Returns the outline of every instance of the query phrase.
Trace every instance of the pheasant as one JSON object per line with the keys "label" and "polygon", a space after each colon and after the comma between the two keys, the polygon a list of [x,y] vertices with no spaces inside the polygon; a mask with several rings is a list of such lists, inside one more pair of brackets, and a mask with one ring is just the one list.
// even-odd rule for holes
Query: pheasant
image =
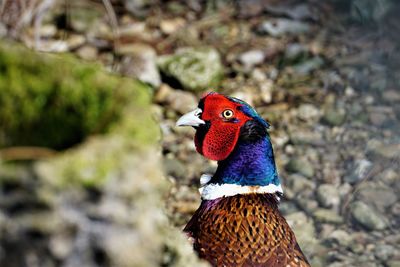
{"label": "pheasant", "polygon": [[215,266],[281,266],[288,267],[297,266],[301,267],[310,266],[296,240],[294,233],[278,209],[278,204],[282,194],[282,190],[275,163],[272,145],[268,132],[269,124],[247,103],[239,99],[212,92],[203,96],[195,110],[184,115],[177,121],[176,126],[193,126],[196,130],[194,141],[197,152],[209,159],[218,161],[218,166],[214,175],[203,175],[200,180],[203,184],[200,190],[202,201],[200,206],[183,230],[194,239],[194,248],[201,257]]}

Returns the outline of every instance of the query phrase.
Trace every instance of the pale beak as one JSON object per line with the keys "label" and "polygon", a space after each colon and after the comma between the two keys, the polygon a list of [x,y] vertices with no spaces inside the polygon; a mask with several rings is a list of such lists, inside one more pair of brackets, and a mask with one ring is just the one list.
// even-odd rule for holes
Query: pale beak
{"label": "pale beak", "polygon": [[195,126],[195,127],[205,123],[204,121],[199,118],[199,117],[202,112],[203,111],[199,108],[196,109],[186,114],[185,114],[181,117],[180,117],[176,123],[176,126]]}

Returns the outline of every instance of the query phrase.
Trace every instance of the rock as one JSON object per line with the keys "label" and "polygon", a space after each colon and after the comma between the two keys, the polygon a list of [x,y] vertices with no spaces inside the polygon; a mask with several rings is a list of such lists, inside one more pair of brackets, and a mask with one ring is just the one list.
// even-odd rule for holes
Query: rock
{"label": "rock", "polygon": [[393,246],[385,244],[377,244],[377,245],[374,250],[374,254],[375,254],[377,258],[383,261],[386,261],[396,254],[396,250]]}
{"label": "rock", "polygon": [[156,64],[156,54],[155,50],[151,47],[147,45],[143,44],[131,44],[129,45],[124,45],[120,46],[116,49],[116,53],[124,56],[121,63],[121,73],[127,76],[139,79],[143,82],[147,83],[156,88],[161,85],[161,79]]}
{"label": "rock", "polygon": [[290,129],[290,140],[296,145],[319,145],[323,144],[324,140],[323,139],[322,133],[318,131],[314,131],[302,129],[298,129],[297,127],[293,129]]}
{"label": "rock", "polygon": [[246,70],[250,70],[256,65],[260,64],[264,61],[265,55],[263,51],[261,50],[250,50],[240,54],[238,58],[240,63],[243,64]]}
{"label": "rock", "polygon": [[316,244],[317,246],[317,241],[315,237],[315,229],[312,220],[308,218],[303,212],[296,212],[286,216],[286,220],[295,233],[298,242],[303,251],[307,255],[313,254]]}
{"label": "rock", "polygon": [[91,46],[87,45],[80,47],[76,52],[79,57],[85,60],[92,61],[96,59],[98,55],[98,51],[97,51],[96,47]]}
{"label": "rock", "polygon": [[317,198],[322,207],[327,208],[333,208],[331,207],[337,208],[339,205],[340,201],[340,197],[338,187],[330,184],[323,184],[318,187],[317,192]]}
{"label": "rock", "polygon": [[400,267],[400,260],[391,260],[385,263],[388,265],[386,266],[391,267]]}
{"label": "rock", "polygon": [[71,50],[73,50],[81,46],[86,43],[86,38],[82,35],[75,34],[71,34],[67,40],[68,49]]}
{"label": "rock", "polygon": [[350,210],[352,216],[357,223],[366,228],[369,230],[382,230],[386,228],[388,224],[384,216],[366,204],[360,201],[355,201],[357,202],[352,203]]}
{"label": "rock", "polygon": [[165,84],[162,84],[157,92],[155,96],[155,100],[156,102],[165,104],[169,106],[174,110],[180,113],[180,114],[184,114],[194,109],[197,105],[198,101],[196,97],[192,93],[179,90],[175,90]]}
{"label": "rock", "polygon": [[317,209],[313,214],[316,220],[323,223],[339,224],[343,223],[343,218],[337,214],[338,213],[334,211],[329,209]]}
{"label": "rock", "polygon": [[315,105],[309,104],[301,104],[298,109],[298,117],[303,120],[306,121],[313,121],[318,119],[319,117],[319,109],[314,106]]}
{"label": "rock", "polygon": [[[60,137],[64,146],[66,130],[86,133],[82,127],[95,127],[98,131],[89,132],[92,136],[84,141],[45,159],[36,159],[28,164],[14,164],[29,170],[27,179],[22,178],[12,184],[4,166],[11,164],[0,161],[0,187],[7,186],[7,204],[3,200],[3,190],[0,195],[2,208],[6,205],[7,217],[0,216],[1,246],[0,266],[22,266],[28,262],[37,266],[122,266],[201,266],[189,243],[180,230],[171,227],[164,210],[165,195],[169,192],[169,186],[162,172],[159,145],[160,132],[157,123],[153,120],[150,106],[151,98],[147,87],[131,79],[111,75],[100,68],[69,57],[62,58],[36,53],[20,47],[0,44],[0,65],[7,64],[7,70],[17,69],[22,81],[9,83],[7,71],[1,77],[0,87],[5,81],[9,90],[0,89],[2,100],[9,99],[12,105],[0,105],[0,114],[3,129],[10,131],[2,116],[7,113],[7,123],[23,122],[23,127],[38,127],[27,130],[30,135],[40,128],[40,137],[47,141]],[[19,111],[9,116],[15,103],[20,103]],[[13,145],[19,146],[25,144],[13,135]],[[36,120],[34,116],[39,116],[38,125],[28,123]],[[100,127],[108,126],[107,130],[100,131]],[[49,124],[55,127],[48,130]],[[120,113],[113,113],[114,109]]]}
{"label": "rock", "polygon": [[151,5],[156,3],[156,1],[152,0],[125,0],[123,1],[125,9],[130,12],[130,13],[136,17],[143,18],[147,15],[151,6]]}
{"label": "rock", "polygon": [[288,176],[286,180],[288,181],[286,182],[288,187],[293,190],[294,193],[300,193],[307,190],[312,190],[315,188],[315,184],[311,181],[305,177],[299,174],[293,174],[289,176]]}
{"label": "rock", "polygon": [[285,50],[284,58],[285,62],[295,62],[302,61],[302,59],[304,59],[308,56],[309,52],[306,46],[303,45],[298,43],[292,43],[288,44]]}
{"label": "rock", "polygon": [[173,176],[177,179],[181,179],[185,178],[185,175],[187,172],[185,165],[180,161],[176,159],[168,158],[166,159],[164,159],[164,167],[165,173],[166,173]]}
{"label": "rock", "polygon": [[2,38],[6,36],[7,34],[7,29],[4,24],[0,22],[0,38]]}
{"label": "rock", "polygon": [[396,203],[398,199],[397,195],[393,189],[384,185],[372,182],[367,182],[360,185],[357,190],[356,195],[357,199],[362,200],[363,202],[375,207],[381,212],[385,212],[386,209]]}
{"label": "rock", "polygon": [[285,16],[291,18],[295,20],[317,20],[317,17],[312,10],[309,5],[310,4],[302,3],[296,5],[292,4],[287,5],[286,6],[284,1],[283,4],[267,5],[265,7],[268,12],[278,16]]}
{"label": "rock", "polygon": [[368,173],[371,171],[373,166],[371,162],[365,159],[355,160],[349,174],[344,177],[345,181],[351,184],[354,184],[358,182],[367,177]]}
{"label": "rock", "polygon": [[306,23],[301,22],[287,19],[272,19],[274,20],[269,20],[264,22],[259,26],[259,30],[261,33],[265,33],[275,37],[277,37],[289,34],[293,35],[297,35],[309,32],[310,30],[310,26]]}
{"label": "rock", "polygon": [[161,71],[168,77],[177,80],[183,88],[193,91],[201,91],[207,88],[216,87],[219,83],[223,74],[223,69],[218,51],[212,48],[184,48],[179,50],[173,55],[160,56],[158,60],[158,65]]}
{"label": "rock", "polygon": [[400,143],[396,142],[390,143],[384,143],[375,139],[371,139],[367,144],[367,153],[375,157],[382,157],[388,159],[395,159],[400,157]]}
{"label": "rock", "polygon": [[321,120],[324,123],[330,126],[338,126],[342,125],[345,121],[346,117],[346,112],[344,109],[330,108],[326,108],[328,109],[324,110],[324,114]]}
{"label": "rock", "polygon": [[351,18],[356,21],[361,23],[376,22],[380,22],[385,16],[392,6],[393,2],[389,0],[373,1],[375,0],[352,0],[350,3],[350,8]]}
{"label": "rock", "polygon": [[88,6],[84,4],[80,6],[78,5],[72,5],[70,11],[70,19],[69,21],[70,25],[74,31],[79,33],[83,33],[87,31],[95,25],[100,19],[102,15],[102,11],[100,10],[101,9],[88,7]]}
{"label": "rock", "polygon": [[312,165],[307,159],[303,158],[292,158],[288,163],[285,168],[286,168],[286,170],[292,173],[299,173],[303,175],[308,178],[312,178],[314,175],[314,169]]}
{"label": "rock", "polygon": [[311,73],[313,71],[318,69],[324,65],[324,60],[320,57],[317,56],[310,59],[302,62],[293,66],[294,71],[299,74],[302,75],[307,75]]}
{"label": "rock", "polygon": [[310,214],[313,214],[318,208],[318,202],[312,199],[309,198],[310,194],[308,191],[308,194],[306,194],[302,195],[301,192],[297,198],[296,197],[296,202],[299,207],[306,212]]}
{"label": "rock", "polygon": [[168,35],[173,33],[179,30],[185,26],[186,22],[183,18],[178,17],[173,19],[163,20],[160,23],[160,28],[163,33]]}
{"label": "rock", "polygon": [[399,92],[395,90],[385,90],[382,96],[385,101],[390,102],[399,102],[400,100],[400,92]]}
{"label": "rock", "polygon": [[[104,71],[96,64],[87,64],[68,56],[37,54],[18,45],[6,43],[0,43],[0,68],[8,69],[0,78],[0,97],[3,103],[0,107],[0,136],[5,137],[0,140],[0,147],[17,145],[41,146],[59,149],[68,147],[83,140],[88,135],[103,132],[120,118],[125,109],[129,106],[133,98],[138,98],[137,90],[145,90],[145,86],[129,79],[121,79]],[[21,79],[15,79],[13,75],[16,70]],[[55,112],[48,112],[54,108]]]}
{"label": "rock", "polygon": [[328,242],[334,242],[338,244],[343,247],[348,247],[351,243],[353,241],[351,235],[347,232],[343,230],[339,229],[337,229],[332,232],[327,239]]}

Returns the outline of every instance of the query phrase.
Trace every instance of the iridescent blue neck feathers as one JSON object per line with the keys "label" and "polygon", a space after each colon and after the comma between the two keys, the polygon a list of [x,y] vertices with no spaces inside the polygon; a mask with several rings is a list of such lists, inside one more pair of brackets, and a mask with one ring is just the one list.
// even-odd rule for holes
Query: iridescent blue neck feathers
{"label": "iridescent blue neck feathers", "polygon": [[280,183],[276,169],[272,146],[269,137],[267,136],[254,142],[243,142],[239,141],[234,150],[228,158],[218,163],[218,169],[210,182],[218,184],[231,184],[255,186],[265,186],[270,184],[279,185]]}

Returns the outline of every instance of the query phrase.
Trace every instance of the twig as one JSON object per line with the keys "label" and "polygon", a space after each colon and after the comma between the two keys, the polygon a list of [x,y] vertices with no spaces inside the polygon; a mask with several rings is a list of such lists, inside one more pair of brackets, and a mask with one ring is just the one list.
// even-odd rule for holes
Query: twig
{"label": "twig", "polygon": [[47,158],[56,155],[57,153],[56,151],[48,148],[40,147],[10,147],[8,148],[0,149],[0,159],[5,161],[24,160],[34,160],[38,159]]}

